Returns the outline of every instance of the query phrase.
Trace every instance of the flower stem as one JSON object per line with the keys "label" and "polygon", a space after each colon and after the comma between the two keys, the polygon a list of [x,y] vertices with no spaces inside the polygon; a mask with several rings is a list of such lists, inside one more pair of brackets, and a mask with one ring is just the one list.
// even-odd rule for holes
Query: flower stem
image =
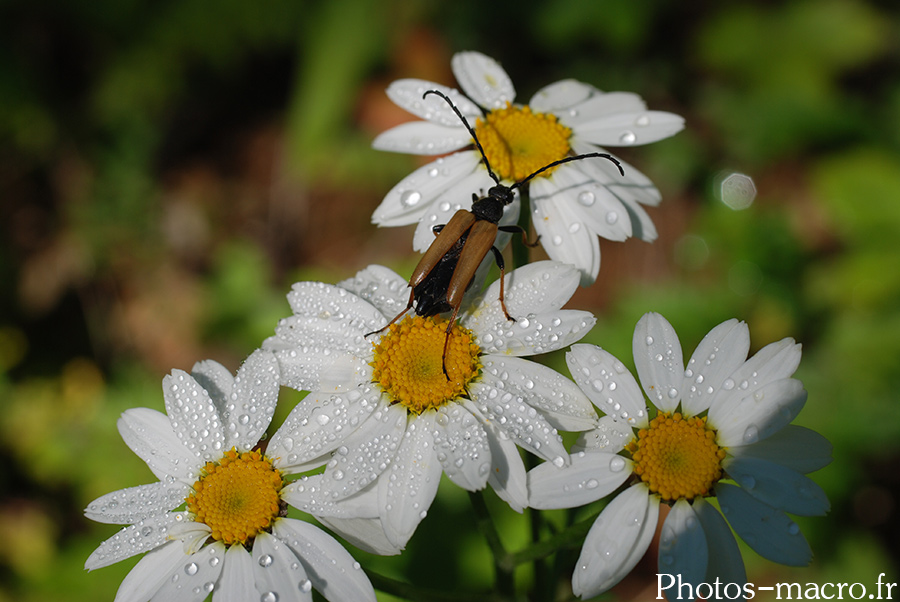
{"label": "flower stem", "polygon": [[[518,224],[526,233],[529,231],[530,217],[530,198],[529,185],[519,188],[520,204],[520,211],[518,220]],[[513,268],[517,268],[527,264],[529,261],[529,249],[524,243],[521,236],[515,234],[511,240],[513,259]]]}
{"label": "flower stem", "polygon": [[475,602],[502,602],[506,599],[493,594],[480,594],[453,592],[420,587],[388,577],[367,569],[366,573],[375,589],[393,596],[419,602],[458,602],[464,600]]}
{"label": "flower stem", "polygon": [[523,549],[509,555],[512,564],[518,565],[544,558],[560,550],[576,548],[582,545],[584,539],[597,517],[599,513],[591,516],[557,533],[542,541],[537,542]]}
{"label": "flower stem", "polygon": [[499,595],[499,599],[513,601],[515,597],[514,571],[516,564],[512,561],[512,557],[506,550],[501,541],[484,499],[482,492],[469,492],[470,501],[475,514],[477,526],[485,538],[493,556],[495,572],[495,592]]}

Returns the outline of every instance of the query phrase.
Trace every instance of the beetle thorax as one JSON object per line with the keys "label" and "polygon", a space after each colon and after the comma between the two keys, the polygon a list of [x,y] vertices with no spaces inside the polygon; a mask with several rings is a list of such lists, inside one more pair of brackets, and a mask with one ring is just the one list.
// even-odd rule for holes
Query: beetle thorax
{"label": "beetle thorax", "polygon": [[489,188],[487,196],[480,198],[473,203],[471,211],[475,215],[477,219],[488,221],[494,223],[498,223],[503,214],[503,210],[504,206],[510,204],[514,197],[514,193],[510,188],[500,185]]}

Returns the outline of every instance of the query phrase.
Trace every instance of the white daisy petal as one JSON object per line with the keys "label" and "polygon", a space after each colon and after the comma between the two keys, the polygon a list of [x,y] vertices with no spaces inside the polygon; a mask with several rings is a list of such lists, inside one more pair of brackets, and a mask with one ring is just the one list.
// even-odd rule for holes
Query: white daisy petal
{"label": "white daisy petal", "polygon": [[439,125],[424,121],[415,121],[401,124],[379,134],[372,143],[373,148],[384,151],[422,155],[436,155],[449,153],[460,150],[473,142],[469,134],[464,128]]}
{"label": "white daisy petal", "polygon": [[343,518],[321,517],[320,522],[359,549],[369,553],[386,556],[401,554],[405,546],[397,546],[389,541],[380,518]]}
{"label": "white daisy petal", "polygon": [[163,379],[163,390],[166,408],[173,431],[187,449],[205,462],[214,460],[225,451],[225,442],[223,426],[219,413],[208,394],[186,371],[174,370]]}
{"label": "white daisy petal", "polygon": [[[376,600],[375,592],[369,580],[350,554],[330,536],[315,526],[298,520],[282,519],[275,522],[272,534],[290,546],[303,565],[313,587],[327,599],[332,602],[360,602]],[[300,588],[301,592],[307,588],[307,583],[301,581]]]}
{"label": "white daisy petal", "polygon": [[831,507],[825,492],[810,479],[802,474],[778,463],[749,457],[743,458],[727,458],[723,463],[723,467],[729,477],[735,480],[745,491],[768,505],[795,515],[806,516],[824,516]]}
{"label": "white daisy petal", "polygon": [[634,438],[634,431],[629,425],[610,416],[604,416],[599,419],[597,428],[581,433],[571,448],[571,453],[601,451],[611,453],[616,453],[624,449],[625,445]]}
{"label": "white daisy petal", "polygon": [[483,54],[469,51],[455,54],[451,61],[452,70],[463,91],[479,105],[488,109],[502,108],[515,99],[515,90],[511,80],[507,74],[495,60]]}
{"label": "white daisy petal", "polygon": [[372,216],[372,222],[383,227],[390,227],[406,225],[421,221],[427,211],[437,198],[451,189],[463,199],[479,189],[464,190],[460,182],[465,178],[476,173],[482,173],[490,180],[485,171],[477,169],[482,160],[480,154],[474,151],[461,151],[438,159],[417,169],[396,184],[387,194]]}
{"label": "white daisy petal", "polygon": [[115,602],[148,602],[160,588],[175,575],[182,571],[187,558],[180,543],[176,541],[171,541],[146,554],[125,577],[116,594]]}
{"label": "white daisy petal", "polygon": [[203,602],[214,590],[215,585],[223,569],[225,553],[225,546],[219,542],[215,542],[199,552],[184,558],[184,565],[171,576],[179,575],[177,579],[171,578],[164,582],[150,600],[154,602],[170,602],[174,600],[181,602]]}
{"label": "white daisy petal", "polygon": [[124,411],[117,423],[119,432],[127,446],[145,462],[156,477],[163,481],[168,476],[183,478],[190,478],[203,464],[184,445],[173,430],[169,418],[164,414],[148,408],[134,408]]}
{"label": "white daisy petal", "polygon": [[684,371],[682,406],[684,412],[689,416],[696,415],[708,409],[713,394],[722,387],[723,382],[746,360],[750,345],[749,329],[745,323],[732,319],[718,325],[707,334],[695,350]]}
{"label": "white daisy petal", "polygon": [[637,382],[621,361],[608,352],[594,345],[578,344],[572,346],[566,357],[567,364],[574,380],[599,410],[620,422],[625,423],[636,428],[644,428],[648,426],[648,414],[645,402]]}
{"label": "white daisy petal", "polygon": [[471,399],[481,414],[518,443],[518,445],[547,460],[556,462],[560,465],[567,460],[568,455],[557,430],[550,425],[546,419],[522,399],[503,389],[497,387],[486,381],[470,383],[469,390]]}
{"label": "white daisy petal", "polygon": [[636,325],[633,340],[633,349],[635,365],[643,388],[648,397],[660,411],[673,412],[681,399],[684,370],[682,351],[678,337],[673,327],[661,315],[651,312],[643,316]]}
{"label": "white daisy petal", "polygon": [[793,566],[807,566],[813,557],[810,548],[796,523],[789,518],[785,513],[759,501],[739,487],[720,482],[716,487],[716,492],[722,511],[736,533],[755,551],[762,556],[777,563]]}
{"label": "white daisy petal", "polygon": [[379,506],[385,510],[382,520],[387,538],[395,546],[403,548],[420,522],[425,516],[436,494],[442,471],[441,466],[435,455],[433,437],[434,419],[431,413],[425,413],[411,420],[397,454],[397,460],[388,469],[378,481]]}
{"label": "white daisy petal", "polygon": [[509,504],[514,511],[521,513],[528,504],[528,498],[526,472],[518,447],[507,435],[498,429],[480,413],[471,401],[465,399],[464,406],[480,420],[486,433],[490,447],[492,463],[492,468],[489,475],[488,482],[500,498]]}
{"label": "white daisy petal", "polygon": [[825,437],[810,429],[795,425],[787,425],[782,429],[763,440],[751,445],[743,446],[733,446],[729,448],[729,453],[737,458],[750,457],[775,462],[804,474],[816,471],[828,465],[832,460],[832,445]]}
{"label": "white daisy petal", "polygon": [[242,545],[232,545],[224,552],[224,564],[221,577],[213,592],[213,602],[244,602],[257,599],[258,593],[254,586],[252,556]]}
{"label": "white daisy petal", "polygon": [[[562,165],[545,181],[553,187],[546,187],[546,192],[553,195],[546,197],[548,203],[565,204],[576,219],[583,223],[594,234],[613,241],[623,241],[632,235],[632,228],[628,210],[620,199],[605,186],[591,179],[573,163]],[[532,199],[538,198],[533,194]]]}
{"label": "white daisy petal", "polygon": [[746,572],[740,550],[729,526],[718,510],[702,498],[696,498],[692,503],[693,509],[702,526],[706,538],[709,551],[706,578],[706,583],[714,583],[717,576],[721,583],[735,583],[742,589],[746,581]]}
{"label": "white daisy petal", "polygon": [[[647,176],[614,154],[611,155],[619,161],[624,172],[624,176],[612,162],[601,160],[585,160],[568,163],[566,166],[580,171],[593,180],[603,185],[625,203],[643,204],[649,206],[657,206],[661,200],[661,195]],[[601,152],[609,154],[607,150],[579,139],[576,134],[570,141],[573,151],[577,154],[586,154],[594,152]]]}
{"label": "white daisy petal", "polygon": [[[552,313],[519,315],[514,322],[505,319],[501,322],[495,319],[490,330],[482,327],[472,328],[476,333],[476,342],[485,354],[515,356],[529,356],[554,351],[568,346],[584,337],[596,323],[596,319],[588,312],[573,310],[560,310]],[[493,314],[501,313],[498,300],[487,306],[490,310],[497,306]],[[510,308],[510,315],[515,315]]]}
{"label": "white daisy petal", "polygon": [[639,113],[646,110],[646,104],[640,96],[634,93],[626,92],[602,92],[593,87],[581,84],[590,88],[592,93],[589,98],[575,106],[568,114],[559,113],[560,120],[567,126],[573,129],[576,134],[580,132],[583,125],[592,123],[604,118],[625,113]]}
{"label": "white daisy petal", "polygon": [[[573,266],[551,261],[536,261],[521,267],[506,275],[505,286],[505,302],[512,317],[531,313],[535,314],[558,310],[566,304],[577,289],[580,275]],[[500,284],[498,279],[485,290],[483,298],[490,303],[499,298]],[[493,321],[506,321],[501,312],[499,318],[495,315],[491,316]],[[478,309],[478,315],[486,313],[484,309]],[[475,325],[467,327],[475,331]],[[499,301],[496,309],[499,311]]]}
{"label": "white daisy petal", "polygon": [[768,384],[754,392],[728,404],[720,403],[711,408],[708,415],[708,425],[718,431],[717,441],[720,446],[727,447],[751,444],[768,437],[783,428],[793,420],[805,404],[807,394],[801,382],[795,379],[783,379]]}
{"label": "white daisy petal", "polygon": [[597,423],[597,416],[588,398],[574,383],[557,372],[538,363],[510,356],[502,358],[488,356],[483,359],[483,374],[511,392],[524,398],[528,404],[542,412],[554,428],[567,431],[581,431],[595,427]]}
{"label": "white daisy petal", "polygon": [[379,328],[385,324],[385,317],[373,306],[359,297],[340,287],[319,282],[301,282],[293,284],[291,292],[286,297],[295,316],[313,318],[322,322],[320,329],[324,332],[343,332],[348,325],[363,333],[373,328]]}
{"label": "white daisy petal", "polygon": [[234,381],[234,375],[224,365],[212,360],[205,360],[195,363],[191,371],[191,376],[207,391],[210,396],[219,407],[224,407],[224,402],[231,394]]}
{"label": "white daisy petal", "polygon": [[529,495],[529,506],[538,509],[574,508],[588,504],[598,500],[614,491],[632,474],[632,462],[614,453],[598,452],[592,453],[575,453],[570,456],[570,465],[561,468],[549,462],[538,465],[527,473],[527,484]]}
{"label": "white daisy petal", "polygon": [[381,391],[374,386],[367,384],[343,393],[329,395],[325,393],[311,393],[298,403],[283,424],[272,437],[267,448],[267,455],[275,460],[275,467],[282,471],[336,450],[345,438],[380,405]]}
{"label": "white daisy petal", "polygon": [[375,486],[369,486],[356,494],[340,500],[335,500],[322,495],[322,488],[323,475],[318,474],[309,476],[303,476],[292,482],[282,489],[282,498],[292,506],[321,520],[323,517],[332,518],[376,518],[380,516],[377,499],[377,492]]}
{"label": "white daisy petal", "polygon": [[252,566],[256,587],[263,602],[273,601],[289,597],[293,600],[312,600],[311,585],[302,564],[298,563],[295,556],[287,545],[274,536],[262,530],[255,538],[252,551]]}
{"label": "white daisy petal", "polygon": [[169,535],[169,529],[183,519],[183,514],[177,513],[163,513],[140,520],[134,524],[123,528],[114,535],[106,540],[90,555],[85,564],[86,570],[92,570],[111,565],[130,557],[156,548],[165,544]]}
{"label": "white daisy petal", "polygon": [[713,396],[710,407],[723,403],[735,394],[747,395],[772,382],[790,377],[796,370],[800,361],[802,347],[791,338],[785,338],[780,341],[766,345],[744,363],[732,374],[725,381],[717,394]]}
{"label": "white daisy petal", "polygon": [[560,111],[564,109],[572,109],[566,113],[559,113],[560,121],[564,124],[569,125],[569,120],[577,117],[581,112],[581,106],[597,91],[594,87],[573,79],[566,79],[551,84],[540,89],[529,101],[528,106],[535,112],[543,113]]}
{"label": "white daisy petal", "polygon": [[659,505],[655,496],[650,496],[646,484],[637,484],[619,494],[604,509],[588,533],[573,575],[573,593],[583,598],[589,598],[607,590],[624,578],[644,555],[655,532],[659,514]]}
{"label": "white daisy petal", "polygon": [[704,581],[707,571],[709,552],[707,545],[707,538],[702,526],[690,503],[681,498],[672,507],[663,524],[660,537],[658,564],[658,573],[663,573],[680,575],[682,581],[690,584],[695,588]]}
{"label": "white daisy petal", "polygon": [[390,464],[406,430],[407,424],[407,410],[402,405],[394,404],[375,412],[348,436],[336,450],[328,463],[321,482],[321,495],[330,500],[337,501],[348,497],[360,491],[374,481]]}
{"label": "white daisy petal", "polygon": [[353,277],[340,282],[336,285],[353,293],[373,305],[385,316],[393,317],[406,307],[409,294],[408,281],[389,268],[378,265],[372,265],[360,271]]}
{"label": "white daisy petal", "polygon": [[454,127],[463,127],[459,118],[445,101],[439,97],[430,95],[424,98],[426,91],[436,90],[449,97],[464,116],[469,117],[480,116],[481,110],[465,96],[455,89],[425,80],[415,79],[394,80],[386,90],[387,96],[397,105],[420,118],[439,125]]}
{"label": "white daisy petal", "polygon": [[[478,197],[484,196],[493,183],[484,169],[478,169],[458,179],[452,186],[447,188],[437,195],[429,205],[418,225],[414,236],[413,247],[415,251],[423,252],[432,244],[436,237],[433,230],[435,226],[447,224],[458,210],[471,210],[474,195]],[[505,211],[510,211],[510,206],[506,207]]]}
{"label": "white daisy petal", "polygon": [[569,203],[563,199],[550,197],[556,188],[549,179],[534,180],[531,185],[534,192],[532,207],[532,221],[536,232],[540,235],[543,246],[549,257],[553,260],[574,265],[583,273],[581,283],[586,286],[595,280],[600,268],[600,250],[597,236],[586,227],[578,214],[570,208]]}
{"label": "white daisy petal", "polygon": [[670,137],[684,128],[684,119],[676,114],[659,111],[643,111],[639,112],[616,113],[580,123],[577,128],[578,136],[596,145],[613,146],[633,146],[651,143]]}
{"label": "white daisy petal", "polygon": [[485,430],[475,417],[459,403],[439,408],[435,414],[434,442],[436,455],[442,466],[444,473],[456,484],[470,491],[476,491],[484,488],[491,469],[491,451]]}
{"label": "white daisy petal", "polygon": [[278,400],[280,374],[277,360],[273,354],[262,350],[257,350],[250,355],[238,371],[234,380],[233,391],[222,404],[217,404],[225,425],[225,450],[235,446],[242,451],[250,451],[262,437],[270,423]]}
{"label": "white daisy petal", "polygon": [[172,479],[154,483],[127,488],[101,496],[89,504],[85,511],[85,516],[97,522],[112,524],[130,524],[159,515],[164,514],[183,503],[189,488],[188,484],[178,480]]}

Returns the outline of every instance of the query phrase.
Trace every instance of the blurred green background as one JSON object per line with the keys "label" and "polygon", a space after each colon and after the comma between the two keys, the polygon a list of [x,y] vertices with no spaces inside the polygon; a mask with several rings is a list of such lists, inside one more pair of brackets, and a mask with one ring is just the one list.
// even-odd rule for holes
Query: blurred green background
{"label": "blurred green background", "polygon": [[[152,480],[150,472],[121,442],[114,421],[129,406],[162,408],[161,377],[210,357],[235,370],[289,310],[283,296],[297,279],[339,280],[372,263],[384,263],[407,275],[417,259],[410,250],[411,229],[375,229],[368,218],[389,188],[420,163],[414,157],[377,152],[369,146],[375,134],[410,117],[387,100],[383,90],[393,78],[418,77],[453,85],[448,60],[456,50],[479,50],[498,59],[512,76],[523,103],[541,86],[571,76],[607,90],[637,91],[652,108],[683,114],[687,128],[672,139],[619,153],[655,181],[665,200],[650,212],[661,234],[656,243],[602,241],[603,263],[597,284],[579,291],[569,306],[594,311],[600,321],[588,338],[630,363],[631,331],[641,313],[659,310],[677,328],[688,356],[703,334],[720,321],[735,316],[749,323],[755,348],[789,335],[805,345],[799,375],[810,395],[798,422],[823,432],[835,444],[835,463],[813,475],[832,499],[829,516],[799,521],[817,556],[811,568],[789,570],[744,551],[750,579],[760,585],[777,581],[873,583],[881,571],[898,581],[900,464],[900,7],[892,0],[799,0],[786,2],[566,1],[501,0],[490,2],[371,1],[101,0],[86,2],[1,0],[0,9],[0,446],[0,601],[110,600],[134,560],[88,574],[81,568],[90,551],[117,528],[84,520],[82,507],[102,493]],[[490,563],[463,491],[446,486],[404,555],[384,560],[356,554],[368,568],[430,587],[479,591],[490,586]],[[751,206],[736,209],[724,204],[721,183],[733,171],[751,176],[758,192]],[[650,599],[656,563],[646,561],[615,591],[623,599]],[[528,521],[490,500],[510,549],[528,539]]]}

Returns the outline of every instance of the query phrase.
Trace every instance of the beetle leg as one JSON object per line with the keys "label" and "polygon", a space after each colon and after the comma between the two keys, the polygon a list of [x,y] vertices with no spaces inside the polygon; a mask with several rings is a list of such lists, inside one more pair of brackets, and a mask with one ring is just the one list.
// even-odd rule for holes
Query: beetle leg
{"label": "beetle leg", "polygon": [[537,246],[540,239],[540,235],[538,235],[532,243],[527,240],[527,231],[521,227],[517,225],[507,225],[505,226],[500,226],[498,229],[504,232],[512,233],[519,232],[522,234],[523,244],[528,247],[533,248]]}
{"label": "beetle leg", "polygon": [[380,333],[388,328],[398,320],[411,309],[414,301],[414,289],[411,288],[410,296],[407,307],[403,310],[396,316],[387,324],[385,326],[378,330],[370,332],[364,335],[364,339],[371,335]]}
{"label": "beetle leg", "polygon": [[517,321],[509,313],[505,305],[504,296],[505,266],[501,252],[497,248],[492,246],[491,250],[494,255],[497,264],[500,270],[500,295],[499,297],[502,311],[507,319],[513,322]]}
{"label": "beetle leg", "polygon": [[445,332],[445,342],[442,355],[442,367],[444,374],[449,382],[450,379],[446,369],[446,356],[449,344],[449,339],[459,311],[459,306],[455,306],[453,310],[448,322],[448,325]]}
{"label": "beetle leg", "polygon": [[447,224],[439,224],[441,225],[436,225],[432,227],[433,234],[437,237]]}

